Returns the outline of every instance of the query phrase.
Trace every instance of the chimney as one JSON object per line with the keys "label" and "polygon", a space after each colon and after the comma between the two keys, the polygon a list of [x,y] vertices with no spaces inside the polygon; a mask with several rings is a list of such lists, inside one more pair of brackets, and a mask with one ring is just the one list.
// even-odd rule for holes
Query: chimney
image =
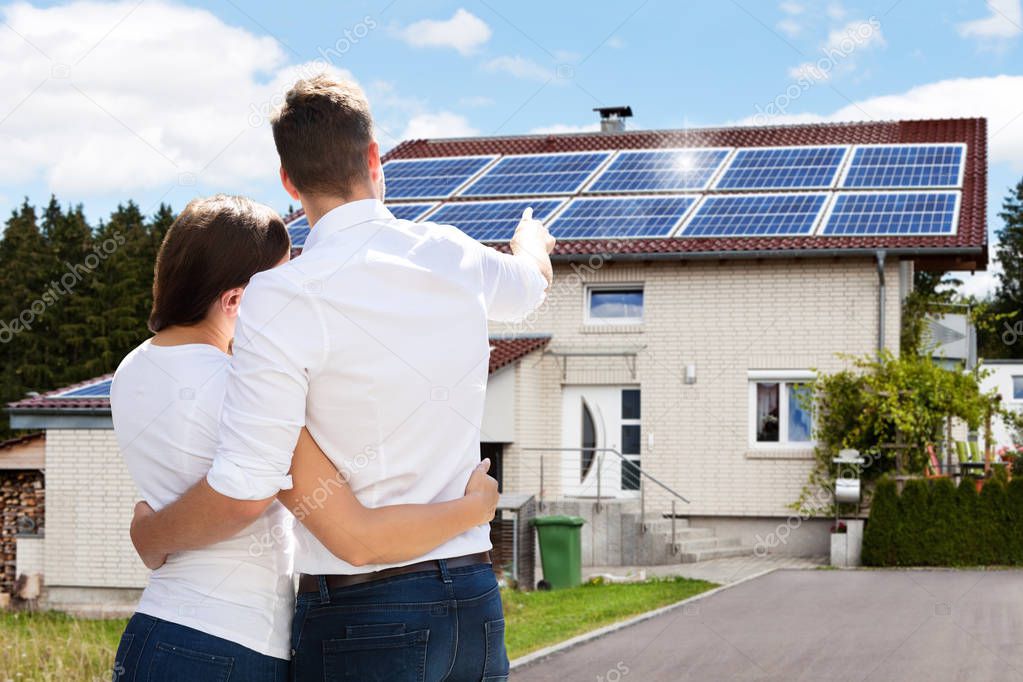
{"label": "chimney", "polygon": [[633,115],[632,111],[630,106],[621,106],[619,107],[605,107],[595,108],[592,110],[600,113],[601,132],[606,133],[625,132],[625,123],[624,119]]}

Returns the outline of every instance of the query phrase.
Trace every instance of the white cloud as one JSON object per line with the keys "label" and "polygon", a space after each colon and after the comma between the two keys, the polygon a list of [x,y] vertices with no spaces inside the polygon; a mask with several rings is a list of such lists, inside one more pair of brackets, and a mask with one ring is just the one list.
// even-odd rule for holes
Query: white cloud
{"label": "white cloud", "polygon": [[486,62],[483,66],[484,70],[493,73],[505,73],[519,79],[545,82],[552,79],[555,75],[553,70],[521,56],[501,56]]}
{"label": "white cloud", "polygon": [[[108,195],[126,197],[150,190],[159,193],[182,185],[204,191],[245,192],[275,176],[278,162],[267,120],[295,79],[325,71],[336,77],[352,79],[351,74],[323,60],[289,65],[286,53],[274,39],[228,25],[208,11],[157,0],[140,3],[129,0],[117,3],[82,1],[43,9],[22,3],[0,8],[0,17],[14,30],[0,30],[0,79],[5,92],[0,108],[0,182],[25,186],[38,182],[59,195],[79,200]],[[368,88],[384,146],[398,142],[383,130],[423,129],[431,122],[435,130],[471,130],[442,113],[432,113],[426,103],[398,95],[388,83],[374,83]],[[335,46],[319,53],[329,59]]]}
{"label": "white cloud", "polygon": [[441,47],[454,49],[463,55],[471,54],[488,41],[492,34],[490,27],[481,19],[463,8],[459,8],[449,20],[422,20],[414,23],[401,30],[397,35],[406,43],[414,47]]}
{"label": "white cloud", "polygon": [[496,103],[492,98],[485,96],[475,95],[473,96],[466,96],[459,99],[459,104],[462,106],[474,108],[479,108],[492,106]]}
{"label": "white cloud", "polygon": [[465,117],[451,112],[440,112],[419,114],[410,119],[401,135],[402,139],[415,139],[457,137],[468,137],[478,135],[479,131],[471,125]]}
{"label": "white cloud", "polygon": [[791,18],[785,18],[777,23],[776,27],[786,35],[791,38],[798,37],[802,31],[802,27],[799,22]]}
{"label": "white cloud", "polygon": [[596,132],[600,130],[600,126],[598,122],[578,125],[576,124],[554,124],[534,128],[529,131],[530,134],[568,134],[575,133]]}
{"label": "white cloud", "polygon": [[625,47],[626,43],[623,39],[616,35],[614,35],[607,40],[605,44],[609,47],[613,49],[621,49]]}
{"label": "white cloud", "polygon": [[839,21],[845,18],[847,14],[847,12],[841,2],[833,2],[828,5],[826,12],[827,16],[832,20]]}
{"label": "white cloud", "polygon": [[799,3],[791,0],[787,0],[779,4],[780,9],[785,13],[791,15],[800,15],[805,11],[805,7]]}
{"label": "white cloud", "polygon": [[822,57],[815,61],[809,61],[796,65],[789,70],[789,76],[794,80],[806,79],[811,82],[827,80],[837,73],[850,73],[856,69],[855,54],[887,45],[881,29],[880,22],[872,18],[867,20],[849,22],[845,25],[829,32],[827,39],[820,47]]}
{"label": "white cloud", "polygon": [[[1023,116],[1019,115],[1019,101],[1013,94],[1023,91],[1023,76],[1002,75],[990,77],[951,79],[918,86],[901,93],[868,98],[843,107],[829,114],[801,113],[767,117],[770,123],[796,123],[970,117],[982,116],[988,118],[989,158],[992,163],[1008,163],[1015,173],[1023,170]],[[762,124],[766,121],[761,114],[743,119],[745,125]]]}
{"label": "white cloud", "polygon": [[986,4],[990,12],[989,16],[960,24],[958,28],[961,35],[965,37],[984,39],[1004,39],[1013,38],[1023,33],[1023,0],[989,0]]}

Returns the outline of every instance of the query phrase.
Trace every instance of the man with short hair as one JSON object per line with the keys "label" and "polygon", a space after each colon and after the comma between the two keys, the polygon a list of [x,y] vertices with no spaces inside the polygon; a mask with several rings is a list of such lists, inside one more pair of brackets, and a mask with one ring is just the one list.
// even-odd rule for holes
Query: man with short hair
{"label": "man with short hair", "polygon": [[[539,307],[551,282],[553,238],[529,211],[517,229],[508,255],[483,246],[452,227],[396,220],[383,204],[384,177],[368,104],[358,87],[321,76],[296,82],[272,123],[284,188],[303,206],[311,227],[301,258],[252,278],[243,301],[221,423],[221,443],[209,475],[173,505],[134,524],[133,537],[146,563],[157,563],[167,553],[204,545],[246,527],[290,482],[288,470],[301,427],[305,425],[366,506],[432,502],[458,498],[480,457],[479,440],[489,360],[488,320],[517,321]],[[489,527],[480,526],[407,565],[351,565],[335,557],[302,526],[297,527],[296,568],[301,574],[293,634],[293,679],[422,680],[504,680],[508,674],[502,607],[490,560]]]}

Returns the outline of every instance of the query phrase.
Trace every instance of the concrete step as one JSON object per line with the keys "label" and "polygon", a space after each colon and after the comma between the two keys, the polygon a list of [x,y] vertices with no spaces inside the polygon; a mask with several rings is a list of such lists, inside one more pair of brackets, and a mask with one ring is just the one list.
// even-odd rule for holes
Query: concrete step
{"label": "concrete step", "polygon": [[[652,517],[648,516],[644,522],[644,526],[648,532],[658,532],[666,534],[670,534],[671,530],[671,519],[666,519],[659,517]],[[683,519],[679,518],[675,520],[675,526],[676,530],[681,529],[686,529],[690,527],[690,523],[688,519]]]}
{"label": "concrete step", "polygon": [[695,551],[699,551],[720,548],[729,548],[741,546],[738,538],[726,538],[708,537],[704,538],[687,540],[675,543],[673,547],[674,553],[678,555]]}
{"label": "concrete step", "polygon": [[694,563],[713,559],[744,556],[752,556],[752,549],[748,547],[736,546],[731,547],[719,547],[717,548],[683,553],[680,557],[682,563]]}

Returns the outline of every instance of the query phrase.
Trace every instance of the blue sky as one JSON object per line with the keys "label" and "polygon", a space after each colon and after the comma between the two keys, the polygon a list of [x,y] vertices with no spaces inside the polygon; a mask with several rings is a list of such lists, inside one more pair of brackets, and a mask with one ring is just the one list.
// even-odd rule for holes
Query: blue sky
{"label": "blue sky", "polygon": [[[55,191],[63,202],[83,202],[90,217],[100,218],[119,202],[132,197],[148,210],[162,200],[179,208],[191,197],[218,191],[246,193],[283,211],[290,201],[279,187],[266,115],[294,77],[326,68],[356,78],[368,92],[378,120],[380,144],[388,148],[407,136],[512,134],[593,128],[595,106],[629,104],[636,111],[631,127],[668,128],[747,123],[985,115],[990,119],[990,228],[1000,227],[996,214],[1006,188],[1023,176],[1023,11],[1018,0],[831,2],[745,0],[695,3],[663,0],[606,2],[390,1],[268,3],[131,1],[115,3],[20,3],[0,5],[0,81],[6,84],[0,114],[0,208],[5,214],[25,196],[38,204]],[[970,286],[984,291],[991,277],[980,277]]]}

